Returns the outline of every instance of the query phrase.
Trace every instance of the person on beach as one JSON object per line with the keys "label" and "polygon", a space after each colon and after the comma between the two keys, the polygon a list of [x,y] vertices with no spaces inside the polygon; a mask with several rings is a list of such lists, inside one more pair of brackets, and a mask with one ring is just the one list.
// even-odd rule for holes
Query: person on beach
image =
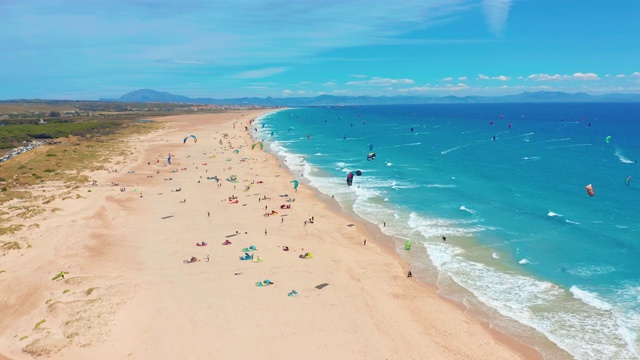
{"label": "person on beach", "polygon": [[366,245],[367,240],[365,238],[363,244],[363,245],[367,246]]}
{"label": "person on beach", "polygon": [[446,241],[446,236],[443,236],[442,239],[444,241]]}
{"label": "person on beach", "polygon": [[407,277],[412,277],[412,273],[410,270],[407,275]]}

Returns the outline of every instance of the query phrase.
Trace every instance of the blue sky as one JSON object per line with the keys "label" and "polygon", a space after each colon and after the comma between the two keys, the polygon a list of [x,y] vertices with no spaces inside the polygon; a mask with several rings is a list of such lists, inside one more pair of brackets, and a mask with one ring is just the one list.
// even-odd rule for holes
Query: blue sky
{"label": "blue sky", "polygon": [[118,97],[130,91],[145,88],[193,97],[225,98],[251,96],[293,97],[323,95],[384,96],[405,95],[434,96],[499,95],[541,90],[592,93],[640,93],[640,0],[599,1],[525,0],[357,0],[224,1],[208,0],[0,0],[0,99],[34,98],[87,100]]}

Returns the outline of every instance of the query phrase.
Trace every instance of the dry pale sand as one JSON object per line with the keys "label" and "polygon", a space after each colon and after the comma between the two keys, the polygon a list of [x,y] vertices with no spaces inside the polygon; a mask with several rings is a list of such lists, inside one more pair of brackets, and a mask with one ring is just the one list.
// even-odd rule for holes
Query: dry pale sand
{"label": "dry pale sand", "polygon": [[[466,314],[457,306],[440,298],[433,289],[406,277],[406,265],[385,244],[363,240],[379,237],[368,226],[339,212],[331,199],[323,200],[302,182],[296,192],[291,186],[292,177],[273,155],[250,147],[252,141],[245,129],[250,119],[265,110],[163,118],[167,129],[122,143],[132,151],[124,158],[114,159],[109,170],[89,174],[98,184],[77,189],[74,198],[46,203],[47,212],[25,223],[31,227],[2,241],[18,241],[24,249],[5,252],[0,261],[0,359],[27,359],[38,356],[54,359],[432,359],[506,359],[539,358],[536,352],[492,331]],[[254,245],[259,250],[251,252],[263,262],[241,261],[242,248]],[[183,137],[194,133],[199,141],[183,143]],[[68,272],[64,279],[52,280],[60,271]],[[307,251],[314,255],[311,259],[298,258]],[[255,286],[268,278],[274,285]],[[239,199],[236,205],[227,200],[233,194]],[[237,174],[237,184],[224,180]],[[55,193],[55,186],[37,190]],[[280,210],[280,204],[291,204],[291,209]],[[279,213],[265,216],[265,208]],[[183,263],[194,255],[198,262]],[[175,155],[168,166],[167,153]],[[287,203],[283,193],[296,200]],[[295,288],[297,296],[287,296]],[[219,177],[219,183],[206,177]],[[195,246],[204,240],[208,246]],[[232,245],[221,245],[228,238]],[[313,224],[303,223],[313,217]]]}

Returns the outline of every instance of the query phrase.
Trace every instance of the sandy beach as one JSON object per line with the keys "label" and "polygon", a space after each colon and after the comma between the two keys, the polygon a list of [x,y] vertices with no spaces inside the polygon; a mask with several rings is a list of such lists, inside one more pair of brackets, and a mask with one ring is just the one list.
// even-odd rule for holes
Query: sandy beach
{"label": "sandy beach", "polygon": [[[250,357],[273,359],[539,359],[537,351],[516,342],[465,314],[463,308],[438,296],[434,288],[407,277],[408,265],[392,250],[376,227],[342,213],[335,203],[306,186],[304,180],[289,173],[279,159],[257,146],[252,149],[249,120],[270,110],[251,110],[211,114],[177,116],[156,119],[166,125],[164,129],[122,142],[130,154],[113,159],[107,170],[88,174],[96,182],[77,189],[72,197],[42,205],[48,211],[24,222],[25,230],[1,240],[19,242],[23,248],[4,252],[0,262],[0,359],[30,359],[40,356],[52,359],[239,359]],[[36,190],[55,193],[54,185]],[[300,182],[296,191],[292,179]]]}

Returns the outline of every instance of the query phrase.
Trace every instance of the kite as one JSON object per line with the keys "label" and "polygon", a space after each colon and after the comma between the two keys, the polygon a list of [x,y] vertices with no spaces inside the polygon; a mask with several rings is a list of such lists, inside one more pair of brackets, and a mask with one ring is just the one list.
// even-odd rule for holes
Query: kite
{"label": "kite", "polygon": [[354,176],[361,176],[362,174],[363,173],[359,170],[358,170],[354,172],[350,172],[347,174],[346,181],[348,186],[352,186]]}
{"label": "kite", "polygon": [[195,135],[190,135],[186,137],[185,137],[183,141],[183,144],[186,143],[189,138],[193,138],[194,139],[194,143],[197,143],[197,139]]}
{"label": "kite", "polygon": [[168,164],[170,165],[171,164],[171,160],[172,156],[170,154],[167,159]]}
{"label": "kite", "polygon": [[253,144],[252,144],[251,148],[252,150],[257,146],[261,147],[260,148],[260,149],[264,149],[263,148],[264,145],[262,141],[258,141],[260,142],[257,142]]}
{"label": "kite", "polygon": [[626,186],[629,186],[630,184],[630,182],[632,178],[632,176],[628,176],[625,181]]}
{"label": "kite", "polygon": [[594,190],[592,184],[588,184],[590,185],[585,186],[587,192],[592,198],[595,195]]}
{"label": "kite", "polygon": [[612,136],[607,136],[605,139],[606,143],[610,143],[610,142],[612,138]]}
{"label": "kite", "polygon": [[300,183],[296,180],[291,180],[290,183],[293,183],[293,187],[294,185],[293,189],[296,190],[299,184]]}

